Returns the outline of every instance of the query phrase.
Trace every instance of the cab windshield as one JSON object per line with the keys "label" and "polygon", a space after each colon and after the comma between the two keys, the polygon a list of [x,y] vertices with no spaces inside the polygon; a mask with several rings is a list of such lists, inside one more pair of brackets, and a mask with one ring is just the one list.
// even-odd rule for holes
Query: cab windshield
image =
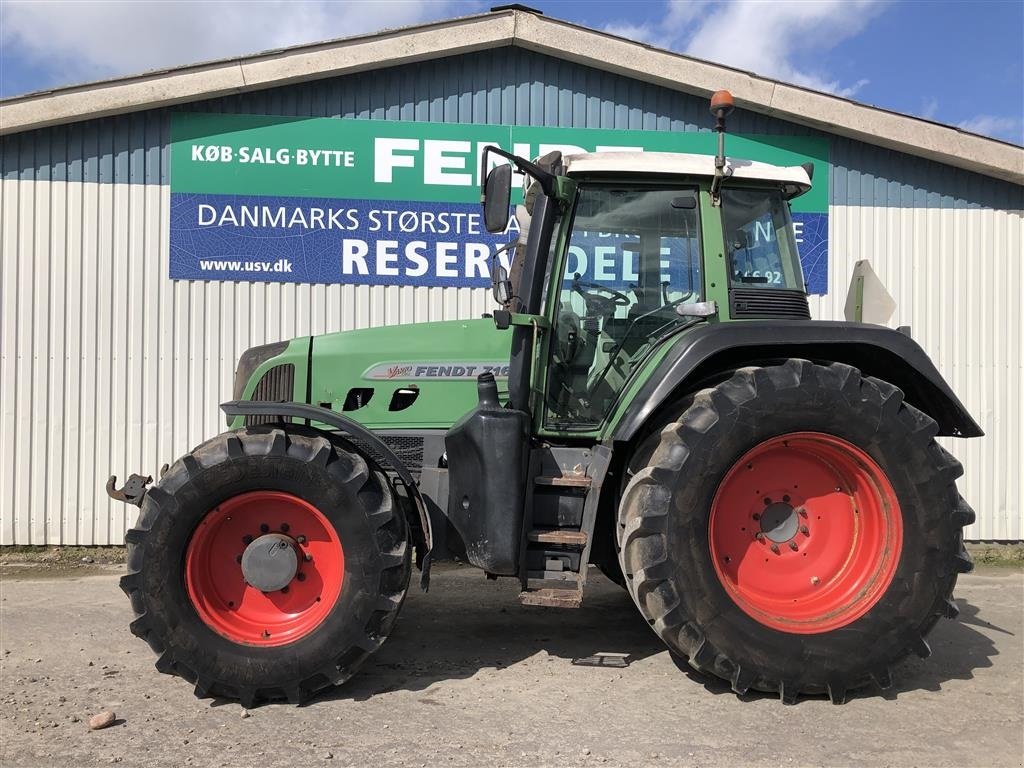
{"label": "cab windshield", "polygon": [[703,292],[701,246],[696,188],[593,184],[580,187],[571,232],[566,248],[565,265],[550,356],[547,392],[546,424],[553,427],[589,429],[599,425],[619,395],[628,377],[657,341],[690,321],[675,312],[677,304],[702,301]]}

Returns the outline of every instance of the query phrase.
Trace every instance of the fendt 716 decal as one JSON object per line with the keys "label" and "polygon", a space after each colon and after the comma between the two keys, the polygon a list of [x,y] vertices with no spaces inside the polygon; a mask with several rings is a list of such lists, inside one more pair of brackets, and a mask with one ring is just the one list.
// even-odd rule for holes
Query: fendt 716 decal
{"label": "fendt 716 decal", "polygon": [[364,380],[417,380],[421,379],[440,380],[475,379],[481,374],[490,373],[496,378],[507,378],[509,366],[507,362],[498,361],[482,362],[452,361],[417,361],[413,362],[396,362],[377,364],[366,370],[363,375]]}

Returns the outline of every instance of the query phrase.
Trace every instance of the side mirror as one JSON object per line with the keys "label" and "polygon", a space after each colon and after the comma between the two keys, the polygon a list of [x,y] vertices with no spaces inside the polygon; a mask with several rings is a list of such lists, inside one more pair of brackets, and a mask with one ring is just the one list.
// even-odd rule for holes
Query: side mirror
{"label": "side mirror", "polygon": [[512,167],[509,163],[496,166],[487,174],[482,202],[485,228],[489,233],[496,234],[503,233],[508,225],[511,189]]}
{"label": "side mirror", "polygon": [[499,265],[495,265],[492,270],[492,293],[495,300],[498,304],[507,307],[512,298],[512,288],[507,271],[504,266]]}

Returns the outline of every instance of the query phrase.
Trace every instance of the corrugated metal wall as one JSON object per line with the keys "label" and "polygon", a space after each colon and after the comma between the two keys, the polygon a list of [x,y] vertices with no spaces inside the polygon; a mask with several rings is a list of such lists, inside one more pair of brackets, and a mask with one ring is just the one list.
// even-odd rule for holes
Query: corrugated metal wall
{"label": "corrugated metal wall", "polygon": [[[120,544],[135,509],[108,501],[101,487],[108,473],[156,469],[222,428],[216,405],[228,395],[234,360],[248,346],[294,336],[374,325],[477,316],[490,305],[485,290],[169,281],[168,275],[168,111],[156,110],[2,138],[0,317],[0,426],[0,544]],[[946,442],[968,467],[962,489],[980,516],[967,535],[977,539],[1020,539],[1024,534],[1021,484],[1024,378],[1024,296],[1018,263],[1024,244],[1024,188],[837,137],[831,137],[830,295],[811,301],[815,317],[841,318],[849,276],[857,258],[868,257],[899,303],[897,322],[908,325],[988,433],[982,440]],[[510,48],[187,105],[193,111],[685,131],[709,130],[705,101],[515,48]],[[739,111],[730,128],[739,133],[825,135],[760,115]]]}

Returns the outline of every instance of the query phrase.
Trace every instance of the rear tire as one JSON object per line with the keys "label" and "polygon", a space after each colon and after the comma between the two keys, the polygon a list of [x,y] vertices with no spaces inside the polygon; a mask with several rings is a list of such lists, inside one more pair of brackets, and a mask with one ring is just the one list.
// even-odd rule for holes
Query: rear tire
{"label": "rear tire", "polygon": [[[176,462],[144,498],[138,523],[127,535],[129,572],[120,580],[136,615],[130,629],[158,653],[157,670],[182,677],[195,685],[195,695],[238,699],[246,708],[265,700],[285,699],[297,704],[324,688],[345,681],[387,638],[406,594],[411,572],[407,525],[384,474],[347,446],[302,426],[246,428],[216,436]],[[240,558],[254,540],[267,533],[278,538],[295,564],[288,586],[264,593],[247,584]]]}
{"label": "rear tire", "polygon": [[[738,695],[752,689],[774,692],[789,704],[801,693],[827,693],[836,704],[872,680],[885,689],[891,684],[890,667],[912,651],[925,658],[930,652],[925,637],[941,616],[956,617],[951,597],[958,573],[972,569],[962,543],[962,527],[974,521],[974,513],[955,489],[962,466],[935,442],[936,422],[905,402],[898,388],[839,363],[824,366],[793,358],[780,365],[741,369],[723,383],[696,393],[679,418],[639,447],[619,509],[619,556],[631,595],[657,634],[696,669],[728,680]],[[806,478],[806,487],[786,491]]]}

